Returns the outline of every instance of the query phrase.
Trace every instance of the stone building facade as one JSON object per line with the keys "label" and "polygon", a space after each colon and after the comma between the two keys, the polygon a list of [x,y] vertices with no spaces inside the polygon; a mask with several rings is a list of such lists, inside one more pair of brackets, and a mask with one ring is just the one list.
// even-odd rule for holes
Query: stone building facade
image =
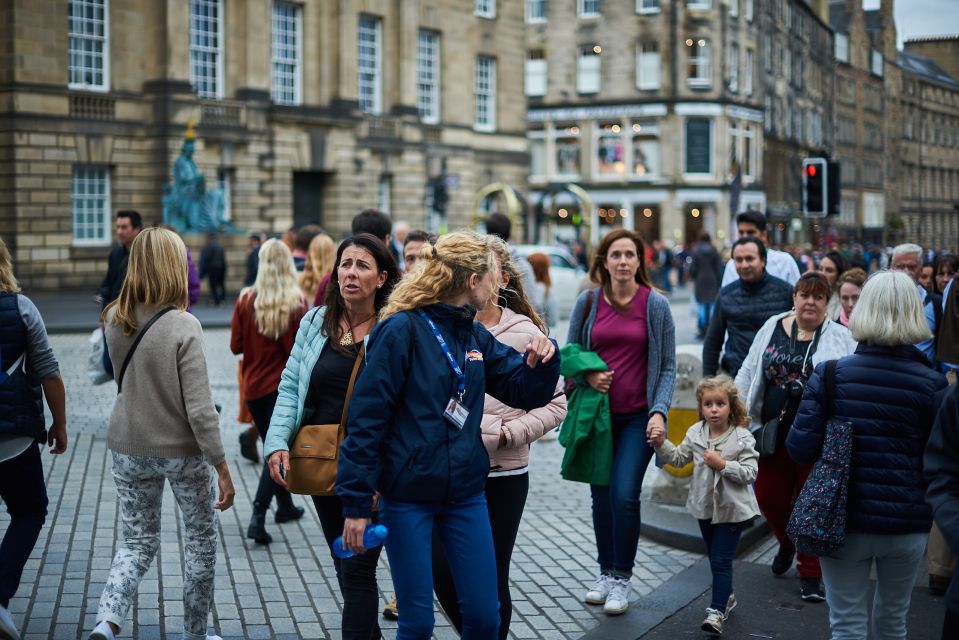
{"label": "stone building facade", "polygon": [[[721,243],[729,236],[732,200],[738,196],[738,207],[764,209],[763,107],[758,35],[762,2],[749,0],[622,0],[550,2],[527,0],[526,83],[530,153],[530,201],[535,204],[548,194],[571,184],[583,188],[593,203],[592,241],[614,225],[636,229],[649,241],[692,242],[703,228]],[[547,199],[546,238],[573,236],[582,204],[565,195]]]}
{"label": "stone building facade", "polygon": [[[233,227],[245,231],[283,232],[291,226],[316,221],[335,236],[348,229],[351,217],[363,207],[378,207],[415,226],[456,227],[470,224],[472,197],[481,186],[496,181],[525,186],[527,157],[523,71],[523,3],[488,0],[307,0],[295,3],[265,0],[11,0],[0,7],[0,38],[11,44],[0,52],[0,233],[14,252],[17,274],[29,288],[94,287],[105,272],[115,210],[136,207],[149,225],[162,219],[161,197],[189,121],[196,121],[199,137],[194,159],[210,185],[223,187]],[[441,176],[449,189],[447,216],[429,218],[430,180]],[[245,234],[226,236],[233,285],[240,278]],[[204,239],[188,235],[185,239],[196,250]]]}
{"label": "stone building facade", "polygon": [[959,246],[959,79],[945,71],[939,60],[915,52],[920,51],[936,55],[942,52],[942,64],[951,65],[958,71],[959,37],[939,38],[933,47],[929,40],[907,41],[899,59],[901,83],[899,89],[902,127],[896,151],[892,159],[894,170],[899,177],[900,221],[897,227],[900,236],[919,243],[925,247],[956,251]]}
{"label": "stone building facade", "polygon": [[897,94],[898,58],[892,0],[882,0],[879,10],[863,11],[861,0],[833,0],[830,4],[830,23],[834,30],[836,70],[834,103],[835,115],[835,156],[841,168],[840,216],[833,223],[837,228],[837,239],[856,241],[882,242],[887,221],[897,219],[899,208],[895,186],[887,161],[900,129]]}
{"label": "stone building facade", "polygon": [[821,229],[818,222],[808,223],[802,216],[802,161],[809,156],[833,155],[835,149],[833,99],[836,78],[833,51],[833,33],[829,25],[824,3],[808,3],[804,0],[761,2],[760,24],[760,73],[765,119],[765,185],[768,214],[773,225],[771,237],[780,242],[800,242],[818,238]]}

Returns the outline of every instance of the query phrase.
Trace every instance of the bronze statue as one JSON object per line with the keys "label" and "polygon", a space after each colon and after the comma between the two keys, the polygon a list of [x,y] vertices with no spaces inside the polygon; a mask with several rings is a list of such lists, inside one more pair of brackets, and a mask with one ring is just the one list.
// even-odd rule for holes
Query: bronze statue
{"label": "bronze statue", "polygon": [[192,119],[188,124],[187,130],[180,154],[173,166],[173,182],[164,186],[162,199],[164,223],[171,225],[181,232],[216,232],[225,230],[231,223],[224,218],[224,199],[221,189],[206,189],[204,176],[192,159],[195,146],[196,131]]}

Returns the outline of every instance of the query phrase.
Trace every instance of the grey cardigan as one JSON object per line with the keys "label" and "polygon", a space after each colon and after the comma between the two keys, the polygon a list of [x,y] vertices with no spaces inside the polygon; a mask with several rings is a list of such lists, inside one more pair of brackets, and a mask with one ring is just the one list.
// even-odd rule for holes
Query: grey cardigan
{"label": "grey cardigan", "polygon": [[[648,358],[647,381],[647,396],[650,414],[656,412],[661,413],[667,419],[674,391],[676,370],[675,328],[668,300],[653,289],[648,298],[647,306]],[[570,316],[569,331],[566,342],[580,344],[588,351],[591,347],[591,332],[596,319],[598,305],[595,296],[602,295],[602,290],[599,288],[581,293]],[[587,296],[594,295],[588,317],[585,317]]]}

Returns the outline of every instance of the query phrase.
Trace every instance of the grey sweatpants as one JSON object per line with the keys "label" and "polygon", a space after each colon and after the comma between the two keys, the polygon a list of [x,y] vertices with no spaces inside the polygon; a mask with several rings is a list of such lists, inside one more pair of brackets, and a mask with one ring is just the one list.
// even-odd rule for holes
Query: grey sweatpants
{"label": "grey sweatpants", "polygon": [[165,482],[169,481],[182,514],[185,532],[185,567],[183,584],[184,636],[186,640],[202,640],[206,638],[207,622],[213,600],[218,518],[213,506],[215,493],[212,469],[202,456],[179,458],[159,458],[126,455],[111,451],[113,464],[112,473],[116,484],[122,527],[122,539],[113,560],[110,573],[100,600],[97,619],[121,626],[135,597],[140,582],[154,560],[160,545],[161,505]]}

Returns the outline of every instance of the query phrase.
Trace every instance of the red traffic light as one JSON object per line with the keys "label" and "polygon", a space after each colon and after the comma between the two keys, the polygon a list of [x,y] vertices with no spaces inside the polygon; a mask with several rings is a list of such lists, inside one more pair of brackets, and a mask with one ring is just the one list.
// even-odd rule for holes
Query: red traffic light
{"label": "red traffic light", "polygon": [[817,170],[815,165],[810,165],[806,167],[807,174],[809,177],[813,177],[817,174]]}

